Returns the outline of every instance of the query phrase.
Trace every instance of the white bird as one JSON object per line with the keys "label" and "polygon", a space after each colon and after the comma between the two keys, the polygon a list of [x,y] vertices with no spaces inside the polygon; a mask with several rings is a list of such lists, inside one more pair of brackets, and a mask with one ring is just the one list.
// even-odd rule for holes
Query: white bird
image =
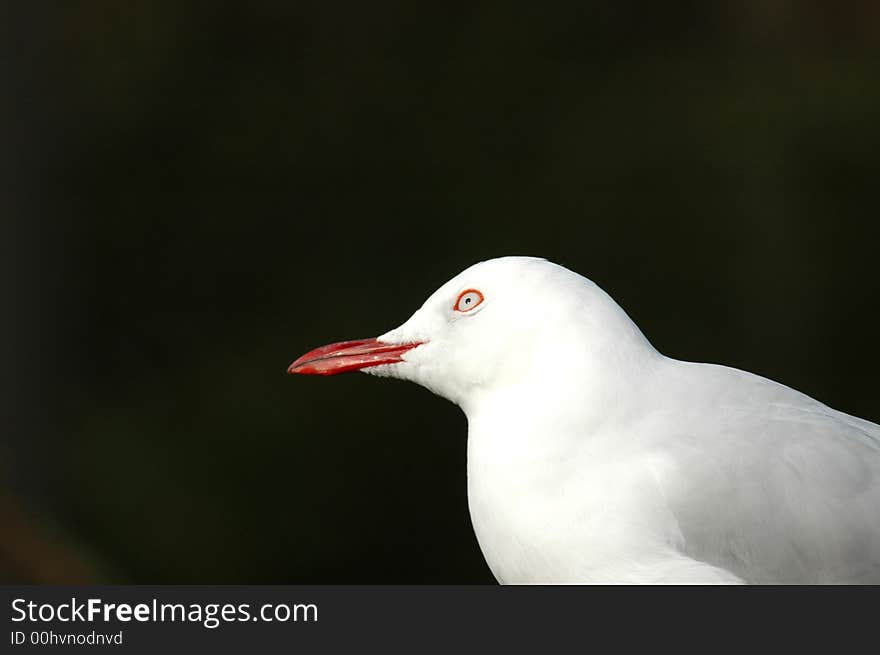
{"label": "white bird", "polygon": [[290,373],[329,375],[352,370],[411,380],[460,406],[468,419],[468,503],[474,530],[489,567],[500,583],[880,583],[880,426],[835,410],[791,388],[753,374],[725,366],[674,360],[657,352],[623,310],[593,282],[556,264],[538,258],[506,257],[475,264],[439,288],[404,324],[377,338],[333,344],[311,351],[289,366]]}

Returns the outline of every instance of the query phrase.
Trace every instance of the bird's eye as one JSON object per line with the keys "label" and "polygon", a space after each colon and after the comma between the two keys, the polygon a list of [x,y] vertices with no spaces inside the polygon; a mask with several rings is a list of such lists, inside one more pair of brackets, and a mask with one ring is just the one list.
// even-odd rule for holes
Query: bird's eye
{"label": "bird's eye", "polygon": [[475,289],[467,289],[460,294],[454,306],[454,310],[460,312],[466,312],[475,308],[484,301],[483,293]]}

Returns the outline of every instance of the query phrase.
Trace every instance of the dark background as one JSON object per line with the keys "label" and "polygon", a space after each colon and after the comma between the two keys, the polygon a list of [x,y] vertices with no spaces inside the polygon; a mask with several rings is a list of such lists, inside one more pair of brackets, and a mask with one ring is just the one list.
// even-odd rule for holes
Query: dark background
{"label": "dark background", "polygon": [[880,170],[880,13],[875,2],[574,2],[565,4],[308,2],[194,3],[103,1],[61,4],[7,3],[2,12],[2,253],[3,432],[0,452],[0,582],[285,583],[491,582],[468,520],[465,483],[466,422],[458,409],[416,386],[357,375],[323,379],[285,376],[291,359],[324,342],[379,334],[405,320],[437,286],[475,261],[507,254],[541,255],[590,277],[610,292],[665,355],[742,367],[786,383],[844,411],[878,422],[878,174]]}

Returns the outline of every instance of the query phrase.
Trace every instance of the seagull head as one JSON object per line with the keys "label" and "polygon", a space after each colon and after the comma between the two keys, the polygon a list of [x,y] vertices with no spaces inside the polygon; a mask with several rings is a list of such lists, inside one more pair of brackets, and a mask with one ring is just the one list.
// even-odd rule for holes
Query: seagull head
{"label": "seagull head", "polygon": [[601,368],[620,364],[634,345],[650,346],[624,312],[595,284],[572,271],[542,259],[530,257],[503,257],[474,264],[437,289],[405,323],[375,338],[334,343],[309,351],[288,366],[289,374],[331,375],[358,370],[375,375],[410,380],[465,408],[478,399],[499,390],[557,382],[599,383]]}

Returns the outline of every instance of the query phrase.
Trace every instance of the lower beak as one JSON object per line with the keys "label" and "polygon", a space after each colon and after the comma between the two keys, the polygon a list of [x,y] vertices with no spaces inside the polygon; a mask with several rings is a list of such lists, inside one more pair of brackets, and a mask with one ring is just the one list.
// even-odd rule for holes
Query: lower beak
{"label": "lower beak", "polygon": [[402,344],[392,344],[380,342],[375,338],[359,340],[339,342],[317,348],[301,356],[288,367],[287,372],[291,374],[318,375],[333,375],[380,365],[402,362],[402,354],[422,344],[418,343]]}

